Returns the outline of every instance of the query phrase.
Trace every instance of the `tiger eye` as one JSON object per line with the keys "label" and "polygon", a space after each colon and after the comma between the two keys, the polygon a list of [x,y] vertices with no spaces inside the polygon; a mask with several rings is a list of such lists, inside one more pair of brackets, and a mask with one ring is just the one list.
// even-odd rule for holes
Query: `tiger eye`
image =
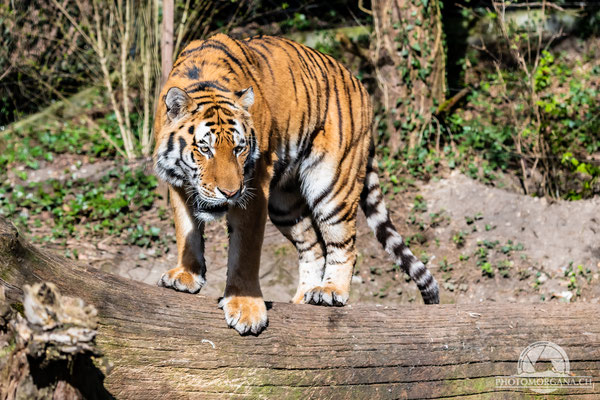
{"label": "tiger eye", "polygon": [[234,154],[238,155],[242,153],[244,151],[245,147],[246,146],[236,146],[234,149]]}

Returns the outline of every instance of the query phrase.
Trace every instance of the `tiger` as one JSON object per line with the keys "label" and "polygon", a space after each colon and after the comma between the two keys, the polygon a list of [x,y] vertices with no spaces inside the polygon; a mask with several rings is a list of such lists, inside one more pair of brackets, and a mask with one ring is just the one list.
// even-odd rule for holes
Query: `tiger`
{"label": "tiger", "polygon": [[157,285],[183,292],[198,293],[206,283],[205,241],[203,235],[205,224],[226,215],[229,240],[226,286],[218,305],[223,310],[227,324],[242,335],[257,335],[267,327],[268,318],[259,280],[261,249],[267,217],[295,247],[298,253],[299,283],[291,302],[327,306],[344,306],[348,301],[352,276],[357,257],[355,245],[357,212],[359,205],[378,240],[392,258],[416,283],[426,304],[439,303],[439,288],[427,267],[413,255],[392,223],[379,182],[372,129],[373,111],[368,91],[351,72],[329,55],[282,37],[260,36],[239,40],[219,33],[207,39],[190,42],[177,58],[160,94],[154,125],[156,143],[153,158],[156,175],[168,185],[174,220],[178,255],[177,265],[162,275]]}

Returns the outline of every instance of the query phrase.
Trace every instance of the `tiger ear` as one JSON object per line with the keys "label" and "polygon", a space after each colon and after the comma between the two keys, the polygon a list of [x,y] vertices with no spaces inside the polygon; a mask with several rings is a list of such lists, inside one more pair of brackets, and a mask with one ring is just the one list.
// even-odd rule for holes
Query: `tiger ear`
{"label": "tiger ear", "polygon": [[249,109],[254,103],[254,94],[252,86],[251,86],[246,89],[239,91],[235,93],[239,98],[239,101],[242,106],[245,110],[249,110]]}
{"label": "tiger ear", "polygon": [[167,110],[167,114],[170,120],[174,120],[179,118],[186,114],[189,106],[194,102],[187,93],[181,89],[177,87],[170,88],[165,97],[165,102]]}

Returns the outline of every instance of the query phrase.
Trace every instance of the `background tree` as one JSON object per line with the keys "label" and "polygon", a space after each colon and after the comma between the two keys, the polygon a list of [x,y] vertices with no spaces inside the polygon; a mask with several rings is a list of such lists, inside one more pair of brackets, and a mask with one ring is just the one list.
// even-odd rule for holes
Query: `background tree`
{"label": "background tree", "polygon": [[174,8],[174,4],[173,0],[165,0],[163,3],[163,17],[162,24],[161,47],[161,56],[162,73],[161,86],[165,83],[171,70],[173,62],[173,30]]}
{"label": "background tree", "polygon": [[385,109],[389,135],[389,145],[391,154],[396,154],[401,146],[407,145],[410,149],[414,148],[425,131],[432,128],[432,115],[437,106],[444,100],[446,88],[445,75],[445,56],[443,48],[443,34],[439,0],[373,0],[372,5],[374,28],[376,37],[372,44],[377,80],[382,93],[382,104]]}

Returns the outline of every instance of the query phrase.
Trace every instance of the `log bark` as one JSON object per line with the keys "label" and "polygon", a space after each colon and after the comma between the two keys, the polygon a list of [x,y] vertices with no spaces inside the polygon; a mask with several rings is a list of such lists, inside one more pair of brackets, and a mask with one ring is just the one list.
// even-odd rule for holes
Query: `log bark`
{"label": "log bark", "polygon": [[354,305],[338,308],[272,303],[269,307],[270,326],[259,336],[241,336],[226,326],[216,299],[176,292],[117,277],[38,249],[22,239],[12,225],[0,218],[0,281],[10,301],[20,303],[24,284],[50,280],[65,295],[78,297],[97,307],[99,320],[97,346],[114,366],[104,379],[105,390],[116,398],[156,399],[249,397],[254,398],[332,398],[340,399],[409,398],[511,399],[532,397],[526,389],[496,389],[496,376],[516,375],[519,353],[533,341],[548,340],[562,346],[570,358],[570,371],[577,375],[592,376],[595,386],[590,389],[561,389],[553,394],[561,398],[596,399],[600,392],[600,324],[597,304],[489,304],[381,307]]}
{"label": "log bark", "polygon": [[372,0],[373,19],[376,37],[373,42],[373,58],[378,84],[382,92],[383,104],[387,117],[387,128],[390,135],[388,143],[391,155],[396,155],[400,148],[406,146],[413,149],[430,126],[433,112],[444,101],[446,88],[445,73],[445,56],[443,42],[443,33],[439,0]]}

